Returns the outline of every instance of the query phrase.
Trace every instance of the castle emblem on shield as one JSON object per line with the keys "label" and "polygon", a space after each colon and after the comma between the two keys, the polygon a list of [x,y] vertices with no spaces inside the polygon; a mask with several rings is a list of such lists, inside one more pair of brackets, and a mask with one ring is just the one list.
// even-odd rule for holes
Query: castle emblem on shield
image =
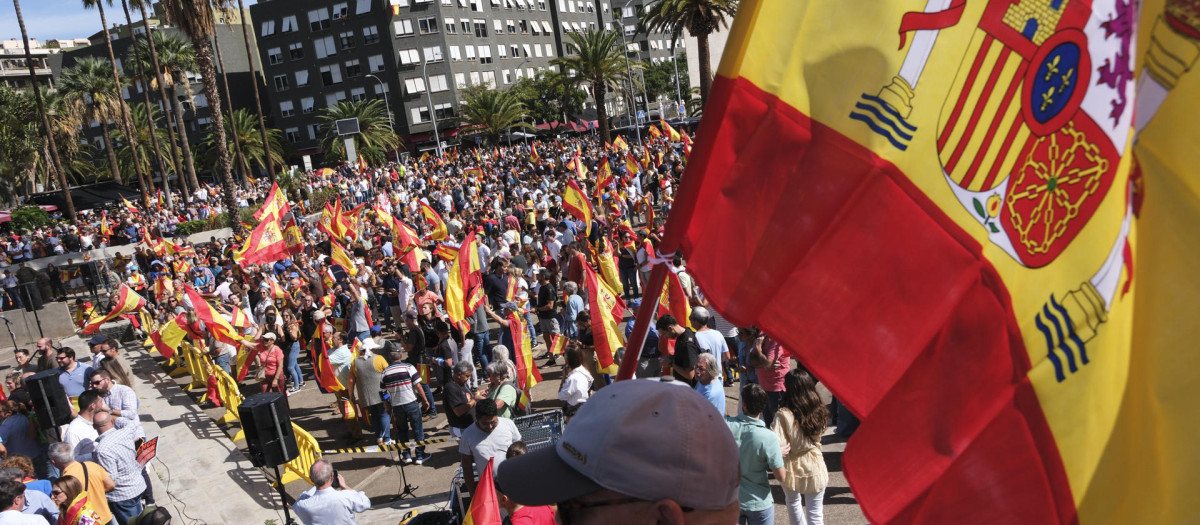
{"label": "castle emblem on shield", "polygon": [[[907,150],[917,133],[930,133],[944,178],[958,201],[979,222],[991,242],[1023,266],[1033,269],[1050,265],[1078,236],[1111,190],[1129,138],[1133,114],[1133,29],[1136,7],[1131,0],[989,0],[976,27],[957,27],[966,7],[966,0],[928,0],[924,11],[905,14],[900,25],[901,47],[908,47],[902,66],[889,84],[874,94],[864,94],[850,114],[898,149]],[[1052,294],[1032,324],[1046,336],[1048,355],[1060,382],[1089,362],[1086,343],[1094,336],[1116,296],[1122,272],[1131,266],[1127,241],[1132,212],[1128,213],[1112,248],[1096,274],[1079,288],[1057,298]],[[931,55],[947,61],[957,51],[937,46],[940,32],[972,31],[947,93],[923,95],[919,81]],[[940,105],[936,128],[919,130],[908,120],[916,106],[930,112],[929,105]]]}

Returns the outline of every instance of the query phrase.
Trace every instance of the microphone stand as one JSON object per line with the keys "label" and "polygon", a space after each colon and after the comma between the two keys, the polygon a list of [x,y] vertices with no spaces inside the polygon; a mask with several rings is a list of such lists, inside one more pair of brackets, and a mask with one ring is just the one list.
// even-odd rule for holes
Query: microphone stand
{"label": "microphone stand", "polygon": [[12,322],[5,317],[0,315],[0,321],[4,322],[9,334],[13,344],[14,349],[18,347],[15,337],[15,334],[11,328]]}

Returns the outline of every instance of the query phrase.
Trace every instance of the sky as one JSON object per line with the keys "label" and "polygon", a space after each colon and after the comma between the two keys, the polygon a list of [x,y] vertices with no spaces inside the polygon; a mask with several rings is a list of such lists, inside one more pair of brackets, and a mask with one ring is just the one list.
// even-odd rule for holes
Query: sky
{"label": "sky", "polygon": [[[82,0],[21,0],[22,13],[30,38],[42,41],[59,38],[86,38],[102,29],[98,12],[94,9],[84,9]],[[20,29],[11,0],[0,0],[0,40],[21,38]],[[115,23],[124,24],[124,17],[119,0],[116,0],[111,8],[105,3],[105,12],[110,26]],[[130,10],[135,22],[141,19],[135,8]],[[246,0],[245,5],[255,4],[255,0]]]}

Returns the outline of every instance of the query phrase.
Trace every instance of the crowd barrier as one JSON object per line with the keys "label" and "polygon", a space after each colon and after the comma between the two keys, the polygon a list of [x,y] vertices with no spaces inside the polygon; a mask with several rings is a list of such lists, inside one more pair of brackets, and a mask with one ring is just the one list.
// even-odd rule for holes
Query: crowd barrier
{"label": "crowd barrier", "polygon": [[[175,354],[164,363],[172,377],[178,377],[186,374],[190,376],[190,382],[182,388],[187,392],[199,387],[205,388],[205,393],[198,402],[210,400],[216,405],[224,408],[225,412],[217,422],[222,425],[237,422],[239,429],[231,440],[235,442],[245,438],[238,411],[244,399],[239,383],[227,372],[215,364],[207,354],[187,340],[180,344]],[[285,464],[285,472],[275,485],[285,484],[302,479],[311,484],[309,470],[322,454],[316,439],[309,433],[297,425],[292,423],[299,453],[297,457]],[[143,319],[148,334],[160,327],[145,315]],[[147,340],[148,351],[158,353],[152,342]]]}

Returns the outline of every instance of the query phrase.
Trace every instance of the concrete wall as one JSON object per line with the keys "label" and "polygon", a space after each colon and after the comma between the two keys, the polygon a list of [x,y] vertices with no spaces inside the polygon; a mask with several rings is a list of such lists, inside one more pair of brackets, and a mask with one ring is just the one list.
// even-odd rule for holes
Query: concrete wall
{"label": "concrete wall", "polygon": [[[15,338],[18,347],[32,347],[41,336],[48,337],[57,340],[62,339],[75,334],[76,328],[66,303],[60,302],[45,303],[43,309],[36,312],[28,312],[23,309],[0,312],[0,317],[8,320],[10,324],[0,321],[0,348],[11,348],[13,339],[9,332],[10,328]],[[41,333],[38,326],[40,320]]]}
{"label": "concrete wall", "polygon": [[[86,254],[92,260],[106,261],[120,254],[130,257],[136,252],[137,243],[120,246],[95,249]],[[54,264],[58,266],[66,265],[66,260],[70,259],[77,263],[85,261],[85,252],[76,252],[76,253],[60,255],[38,259],[26,263],[29,267],[39,270],[45,268],[47,264]],[[192,243],[209,243],[213,237],[224,239],[232,237],[232,231],[229,227],[223,229],[201,232],[188,236],[187,240]]]}

